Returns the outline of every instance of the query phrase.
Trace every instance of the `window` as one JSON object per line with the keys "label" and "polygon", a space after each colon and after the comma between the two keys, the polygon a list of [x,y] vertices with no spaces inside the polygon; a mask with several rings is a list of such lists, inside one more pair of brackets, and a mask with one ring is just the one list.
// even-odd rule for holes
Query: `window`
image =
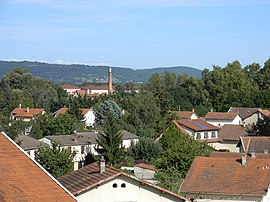
{"label": "window", "polygon": [[212,132],[211,134],[211,138],[216,138],[216,136],[215,132]]}
{"label": "window", "polygon": [[115,183],[111,186],[113,186],[113,188],[117,188],[118,185]]}
{"label": "window", "polygon": [[197,133],[197,138],[195,139],[201,139],[201,133]]}
{"label": "window", "polygon": [[124,183],[122,183],[121,186],[122,188],[126,188],[126,184]]}
{"label": "window", "polygon": [[81,146],[81,154],[85,153],[84,152],[84,146]]}
{"label": "window", "polygon": [[70,145],[67,149],[68,152],[71,153],[71,148]]}
{"label": "window", "polygon": [[205,132],[204,135],[204,139],[208,139],[208,132]]}

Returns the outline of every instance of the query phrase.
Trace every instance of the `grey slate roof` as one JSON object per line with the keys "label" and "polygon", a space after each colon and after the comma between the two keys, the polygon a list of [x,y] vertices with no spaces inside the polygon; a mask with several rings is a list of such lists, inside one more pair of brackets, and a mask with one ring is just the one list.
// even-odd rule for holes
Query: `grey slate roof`
{"label": "grey slate roof", "polygon": [[260,111],[260,108],[245,108],[231,107],[228,112],[238,112],[239,114],[242,118],[242,119],[246,119],[246,118],[259,111]]}
{"label": "grey slate roof", "polygon": [[[78,132],[78,133],[71,135],[64,135],[50,136],[46,136],[46,138],[52,141],[56,141],[60,142],[63,146],[71,146],[82,145],[93,144],[97,144],[96,138],[97,140],[99,133],[100,132]],[[140,138],[136,135],[129,132],[125,130],[122,131],[123,139],[123,140],[127,140],[138,139]]]}
{"label": "grey slate roof", "polygon": [[29,136],[24,135],[20,135],[17,139],[16,141],[20,144],[19,145],[22,149],[27,151],[28,150],[37,149],[39,145],[43,144],[45,143],[40,142],[37,140]]}

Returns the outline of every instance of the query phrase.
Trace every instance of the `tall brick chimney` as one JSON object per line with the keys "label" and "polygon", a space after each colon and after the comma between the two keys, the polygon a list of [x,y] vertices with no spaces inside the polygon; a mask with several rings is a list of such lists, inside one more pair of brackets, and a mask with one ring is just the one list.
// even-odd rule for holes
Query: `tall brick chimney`
{"label": "tall brick chimney", "polygon": [[112,70],[110,66],[108,69],[108,93],[112,93],[113,92],[112,81]]}

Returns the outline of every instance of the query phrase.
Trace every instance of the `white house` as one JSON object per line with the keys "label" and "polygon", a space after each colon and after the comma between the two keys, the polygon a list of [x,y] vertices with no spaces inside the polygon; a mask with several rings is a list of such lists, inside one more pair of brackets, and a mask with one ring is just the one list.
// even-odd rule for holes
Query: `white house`
{"label": "white house", "polygon": [[89,85],[87,86],[83,86],[81,89],[85,91],[86,94],[98,94],[96,95],[104,94],[108,94],[108,85]]}
{"label": "white house", "polygon": [[15,108],[11,113],[11,119],[14,120],[21,120],[26,122],[30,122],[34,117],[39,115],[41,114],[45,114],[45,110],[42,108],[32,108],[26,107],[28,108],[24,108],[18,107],[20,108]]}
{"label": "white house", "polygon": [[[82,111],[83,119],[82,121],[84,121],[87,127],[88,126],[93,126],[93,125],[95,122],[95,113],[92,108],[82,108],[84,109],[79,109]],[[67,113],[66,112],[70,109],[68,108],[60,108],[60,109],[53,113],[52,115],[56,117],[61,114]]]}
{"label": "white house", "polygon": [[80,87],[74,85],[68,84],[64,84],[60,86],[66,91],[68,95],[74,95],[77,90],[80,90]]}
{"label": "white house", "polygon": [[240,116],[242,119],[242,124],[245,125],[249,125],[256,124],[260,117],[261,119],[262,117],[262,113],[260,111],[262,110],[259,108],[244,108],[232,107],[227,111],[230,112],[237,112]]}
{"label": "white house", "polygon": [[57,180],[72,193],[76,198],[80,202],[89,202],[87,201],[96,202],[104,201],[109,202],[121,201],[152,202],[161,202],[184,201],[188,201],[185,197],[167,190],[158,186],[143,180],[141,180],[133,176],[111,167],[105,166],[105,162],[101,159],[99,163],[95,162],[80,169],[71,173],[64,175]]}
{"label": "white house", "polygon": [[270,196],[269,188],[270,182],[270,163],[269,158],[262,158],[250,157],[245,154],[241,158],[235,157],[196,157],[193,162],[186,176],[181,188],[181,192],[187,197],[194,201],[201,202],[219,202],[226,201],[237,202],[241,201],[250,202],[270,202]]}
{"label": "white house", "polygon": [[209,123],[215,126],[222,126],[226,124],[237,125],[241,125],[242,123],[242,119],[238,113],[239,112],[209,112],[205,115],[204,119]]}
{"label": "white house", "polygon": [[[47,136],[41,139],[40,141],[49,145],[51,145],[53,140],[54,141],[58,141],[62,146],[64,148],[71,152],[75,152],[76,154],[74,158],[74,170],[76,170],[84,166],[85,159],[87,155],[91,154],[96,155],[98,155],[96,148],[99,148],[97,141],[99,133],[98,131],[93,131],[95,132],[81,132],[71,135],[65,135]],[[122,133],[123,141],[122,145],[126,148],[129,148],[133,141],[134,145],[135,144],[139,141],[139,137],[123,129]]]}

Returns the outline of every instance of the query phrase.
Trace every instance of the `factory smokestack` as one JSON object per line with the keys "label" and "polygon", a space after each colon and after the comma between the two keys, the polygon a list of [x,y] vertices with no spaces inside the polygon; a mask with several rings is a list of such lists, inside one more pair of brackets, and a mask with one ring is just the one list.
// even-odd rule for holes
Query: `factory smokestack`
{"label": "factory smokestack", "polygon": [[108,93],[112,93],[113,92],[112,81],[112,70],[110,66],[108,69]]}

